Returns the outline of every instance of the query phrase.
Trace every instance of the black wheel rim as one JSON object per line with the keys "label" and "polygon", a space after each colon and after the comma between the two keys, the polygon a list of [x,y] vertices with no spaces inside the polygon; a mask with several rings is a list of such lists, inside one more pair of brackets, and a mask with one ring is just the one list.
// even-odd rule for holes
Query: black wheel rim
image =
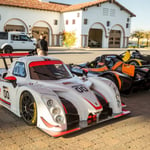
{"label": "black wheel rim", "polygon": [[27,95],[23,97],[22,102],[22,116],[24,120],[28,123],[32,123],[32,121],[34,117],[34,106],[35,104],[31,96]]}

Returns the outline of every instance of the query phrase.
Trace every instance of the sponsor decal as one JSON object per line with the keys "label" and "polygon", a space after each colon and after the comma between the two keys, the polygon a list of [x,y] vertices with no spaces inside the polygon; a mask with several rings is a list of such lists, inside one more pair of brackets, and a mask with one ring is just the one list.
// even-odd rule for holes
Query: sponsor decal
{"label": "sponsor decal", "polygon": [[77,86],[72,86],[72,88],[73,88],[80,93],[87,92],[88,92],[88,89],[85,87],[81,85],[75,85]]}
{"label": "sponsor decal", "polygon": [[3,86],[3,94],[4,98],[9,100],[10,99],[8,87]]}

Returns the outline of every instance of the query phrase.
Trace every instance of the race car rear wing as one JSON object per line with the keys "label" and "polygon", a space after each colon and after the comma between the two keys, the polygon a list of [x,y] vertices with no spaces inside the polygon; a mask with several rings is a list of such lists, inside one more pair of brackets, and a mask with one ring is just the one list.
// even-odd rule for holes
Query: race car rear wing
{"label": "race car rear wing", "polygon": [[2,59],[6,70],[8,69],[8,65],[6,59],[9,59],[11,63],[13,62],[13,58],[19,58],[20,57],[33,55],[34,54],[26,53],[8,53],[4,54],[6,53],[2,54],[4,53],[0,54],[0,59]]}

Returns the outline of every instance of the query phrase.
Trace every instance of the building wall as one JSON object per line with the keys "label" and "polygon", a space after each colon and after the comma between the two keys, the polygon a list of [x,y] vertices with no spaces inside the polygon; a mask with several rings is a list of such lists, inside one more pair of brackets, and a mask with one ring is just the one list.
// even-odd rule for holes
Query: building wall
{"label": "building wall", "polygon": [[[82,19],[82,11],[74,11],[72,12],[66,12],[62,14],[61,20],[62,24],[61,22],[61,28],[60,26],[61,31],[65,31],[64,30],[68,32],[75,32],[76,34],[76,44],[73,46],[77,47],[81,47],[81,33],[82,21],[81,23]],[[73,20],[75,20],[75,22],[73,25]],[[68,21],[68,24],[66,24],[66,21]]]}
{"label": "building wall", "polygon": [[[76,46],[79,47],[79,46],[84,47],[86,47],[89,46],[84,43],[88,43],[88,39],[89,31],[91,28],[100,29],[103,31],[102,38],[102,47],[107,48],[109,45],[109,32],[112,30],[120,30],[121,32],[121,42],[120,47],[126,47],[127,45],[127,40],[130,34],[130,28],[131,20],[130,13],[129,15],[126,11],[122,10],[115,4],[107,2],[107,3],[102,4],[99,6],[93,6],[88,8],[84,10],[69,12],[64,12],[62,16],[63,20],[64,30],[62,25],[61,29],[62,27],[62,30],[71,31],[75,31],[77,35],[77,41]],[[72,25],[72,20],[74,19],[76,20],[74,25]],[[86,19],[88,20],[87,24],[84,24],[84,19]],[[65,24],[66,19],[67,20],[69,21],[68,25]],[[107,21],[111,22],[109,26],[107,26]],[[78,18],[77,15],[79,12],[80,16]],[[126,28],[126,24],[128,23],[128,28]]]}
{"label": "building wall", "polygon": [[[90,28],[98,28],[103,30],[103,39],[105,39],[102,44],[104,48],[105,47],[108,47],[108,39],[110,30],[114,29],[115,30],[121,30],[121,47],[126,47],[126,44],[123,43],[126,43],[126,37],[129,37],[130,33],[130,25],[131,21],[130,14],[122,10],[116,5],[112,3],[107,2],[107,3],[102,4],[99,6],[95,6],[87,8],[87,10],[83,11],[83,18],[81,19],[88,18],[88,24],[86,25],[82,24],[82,34],[88,34]],[[111,22],[109,26],[107,26],[107,21]],[[126,28],[126,24],[128,23],[129,24],[129,28]],[[129,22],[127,22],[127,18],[129,18]],[[125,41],[122,40],[125,39]]]}
{"label": "building wall", "polygon": [[[109,47],[109,32],[112,30],[120,30],[121,32],[121,40],[120,47],[125,47],[127,46],[128,38],[130,34],[130,29],[131,19],[130,14],[125,11],[120,9],[116,4],[107,2],[100,5],[96,6],[89,7],[84,10],[80,10],[68,12],[61,13],[57,12],[39,10],[20,8],[14,7],[0,6],[0,15],[1,17],[0,22],[1,26],[0,27],[0,31],[4,31],[4,27],[8,24],[17,25],[23,25],[25,28],[25,32],[30,33],[31,33],[33,27],[47,27],[49,30],[49,45],[52,46],[61,45],[61,38],[60,34],[64,31],[75,32],[77,40],[76,41],[75,47],[86,47],[88,46],[89,34],[90,29],[101,29],[102,31],[102,47],[105,48]],[[54,20],[58,21],[58,25],[54,25]],[[84,24],[84,19],[87,19],[87,24]],[[72,23],[73,20],[75,20],[75,24]],[[68,20],[68,24],[66,24],[66,20]],[[107,24],[108,20],[109,22],[109,27]],[[128,28],[126,28],[126,27],[128,23]]]}
{"label": "building wall", "polygon": [[[54,43],[55,39],[55,35],[59,34],[60,22],[60,13],[56,12],[44,11],[40,10],[28,9],[14,7],[0,6],[0,11],[1,17],[0,24],[0,31],[4,31],[4,28],[6,24],[19,25],[23,25],[25,28],[25,32],[30,33],[33,27],[35,26],[48,27],[50,32],[49,37],[49,45],[52,45],[52,37],[53,39],[53,43],[56,44]],[[58,25],[54,25],[54,20],[58,20]]]}

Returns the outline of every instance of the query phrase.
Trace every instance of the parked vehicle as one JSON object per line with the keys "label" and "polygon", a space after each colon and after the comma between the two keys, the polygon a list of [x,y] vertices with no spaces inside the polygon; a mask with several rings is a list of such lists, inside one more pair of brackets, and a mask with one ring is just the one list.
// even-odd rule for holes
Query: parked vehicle
{"label": "parked vehicle", "polygon": [[36,43],[27,36],[28,35],[22,32],[0,32],[0,52],[5,53],[12,53],[14,51],[30,51],[35,50],[36,46]]}
{"label": "parked vehicle", "polygon": [[111,80],[116,84],[120,91],[121,92],[126,94],[130,93],[130,91],[142,89],[149,89],[150,87],[150,68],[148,67],[136,67],[133,65],[124,63],[119,55],[113,54],[105,54],[103,55],[98,57],[94,60],[93,61],[82,64],[76,65],[72,65],[70,68],[73,74],[80,75],[81,73],[79,72],[82,72],[82,76],[86,70],[87,73],[87,76],[102,76]]}
{"label": "parked vehicle", "polygon": [[[3,68],[3,72],[1,72],[0,83],[0,104],[18,116],[23,118],[26,123],[30,125],[35,125],[42,130],[48,134],[55,137],[61,136],[101,122],[111,119],[120,117],[128,114],[131,112],[122,108],[121,100],[118,89],[113,82],[107,79],[101,78],[93,77],[86,79],[76,77],[78,76],[73,76],[65,64],[60,60],[51,57],[43,56],[28,56],[19,58],[12,62],[11,66],[8,70]],[[0,56],[4,59],[9,57],[10,59],[10,54],[6,55],[2,54]],[[16,55],[14,53],[13,57]]]}
{"label": "parked vehicle", "polygon": [[95,61],[91,61],[93,62],[89,62],[81,64],[69,64],[69,67],[72,73],[78,76],[84,76],[91,77],[96,76],[101,78],[103,78],[101,77],[106,78],[114,82],[121,93],[127,94],[130,93],[130,90],[132,86],[132,78],[129,76],[125,74],[110,70],[108,68],[105,64],[97,65],[96,66]]}
{"label": "parked vehicle", "polygon": [[138,50],[134,49],[135,50],[128,50],[128,53],[126,50],[124,53],[120,54],[121,58],[124,58],[127,52],[128,54],[129,52],[129,57],[127,61],[128,64],[132,64],[136,66],[143,66],[147,65],[148,66],[149,65],[150,67],[150,55],[146,55],[140,54],[142,53]]}

